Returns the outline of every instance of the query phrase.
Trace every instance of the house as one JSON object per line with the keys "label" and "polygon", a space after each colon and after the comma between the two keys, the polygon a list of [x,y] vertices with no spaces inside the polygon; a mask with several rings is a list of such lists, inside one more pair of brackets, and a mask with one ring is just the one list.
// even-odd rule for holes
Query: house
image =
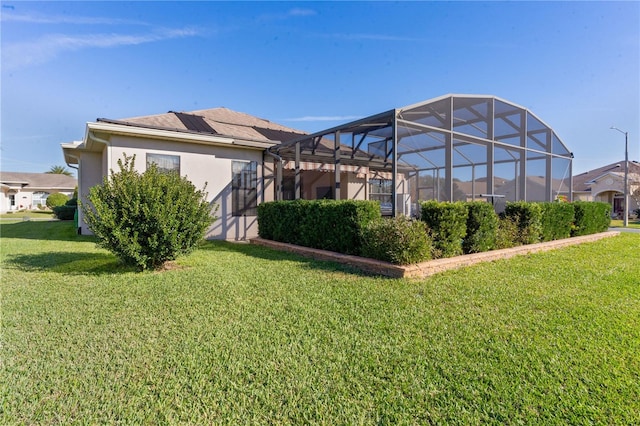
{"label": "house", "polygon": [[[392,215],[416,213],[419,200],[455,200],[461,197],[491,201],[506,197],[499,192],[507,181],[514,187],[509,196],[515,200],[552,201],[561,189],[570,191],[572,155],[553,130],[527,109],[493,96],[463,95],[447,95],[409,106],[394,109],[311,134],[226,108],[217,108],[187,112],[169,112],[162,114],[113,120],[101,118],[87,124],[83,141],[62,144],[65,161],[71,167],[78,168],[79,198],[85,200],[90,187],[100,184],[122,157],[136,155],[136,169],[143,172],[148,164],[155,163],[162,169],[175,171],[188,178],[198,189],[206,186],[207,200],[218,205],[217,219],[205,236],[212,239],[244,240],[257,235],[257,204],[273,200],[322,198],[376,200],[380,202],[382,213]],[[90,233],[79,212],[79,233]],[[466,195],[455,182],[468,182],[470,195]]]}
{"label": "house", "polygon": [[[624,178],[625,172],[624,161],[614,163],[610,164],[573,176],[573,198],[577,200],[606,202],[612,205],[612,217],[622,218],[624,209]],[[640,189],[640,164],[636,161],[628,161],[628,169],[629,195]],[[637,197],[629,196],[629,209],[628,214],[632,215],[636,209],[640,208],[640,201]]]}
{"label": "house", "polygon": [[[269,200],[273,190],[269,191],[270,182],[265,177],[265,150],[278,143],[300,136],[305,133],[256,117],[222,107],[185,113],[171,111],[163,114],[114,120],[100,118],[95,122],[87,123],[84,140],[62,145],[65,160],[69,166],[78,168],[79,198],[85,201],[90,187],[100,184],[105,176],[119,168],[117,162],[125,156],[135,156],[136,169],[143,172],[148,164],[155,163],[162,169],[176,171],[187,178],[199,189],[205,189],[209,201],[218,205],[217,219],[207,234],[207,238],[242,240],[257,234],[256,209],[258,202]],[[79,232],[85,234],[90,232],[79,211]]]}
{"label": "house", "polygon": [[38,209],[46,205],[46,200],[48,196],[54,193],[62,193],[70,197],[73,195],[77,185],[77,179],[73,177],[62,174],[36,173],[8,172],[0,172],[0,213],[4,213],[9,211],[28,210]]}

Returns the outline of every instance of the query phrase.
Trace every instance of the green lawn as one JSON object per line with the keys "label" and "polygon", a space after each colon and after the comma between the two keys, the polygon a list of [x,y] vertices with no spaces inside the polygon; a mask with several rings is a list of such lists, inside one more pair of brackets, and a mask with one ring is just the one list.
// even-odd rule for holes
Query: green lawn
{"label": "green lawn", "polygon": [[51,210],[34,210],[28,211],[24,211],[18,211],[10,213],[6,213],[0,214],[0,219],[31,220],[50,220],[55,218]]}
{"label": "green lawn", "polygon": [[76,237],[71,222],[24,222],[1,225],[2,305],[0,424],[432,424],[640,424],[640,234],[626,234],[579,246],[461,269],[416,282],[365,276],[337,264],[315,261],[245,244],[210,242],[166,271],[137,273],[121,266],[111,254],[96,248],[90,237]]}

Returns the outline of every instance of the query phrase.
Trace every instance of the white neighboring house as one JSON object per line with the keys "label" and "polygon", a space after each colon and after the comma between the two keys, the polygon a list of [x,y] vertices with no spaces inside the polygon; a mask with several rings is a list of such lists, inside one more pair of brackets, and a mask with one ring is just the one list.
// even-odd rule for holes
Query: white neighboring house
{"label": "white neighboring house", "polygon": [[5,213],[10,211],[29,210],[39,209],[38,205],[45,206],[47,197],[54,193],[62,193],[71,198],[77,185],[77,179],[73,177],[62,174],[36,173],[8,172],[0,172],[0,213]]}
{"label": "white neighboring house", "polygon": [[[624,207],[624,161],[610,164],[580,174],[573,177],[573,194],[574,200],[593,201],[605,202],[611,204],[612,208],[612,216],[615,218],[622,218]],[[640,163],[633,161],[629,161],[628,166],[629,193],[632,194],[640,187]],[[636,209],[640,208],[640,203],[630,195],[629,200],[629,210],[627,214],[632,215]]]}

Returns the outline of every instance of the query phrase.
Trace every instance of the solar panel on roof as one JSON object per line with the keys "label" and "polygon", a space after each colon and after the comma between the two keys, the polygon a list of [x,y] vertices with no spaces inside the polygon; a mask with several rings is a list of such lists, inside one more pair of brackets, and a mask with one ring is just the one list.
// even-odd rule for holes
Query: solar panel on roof
{"label": "solar panel on roof", "polygon": [[304,135],[298,133],[280,130],[271,129],[252,126],[252,128],[268,139],[274,141],[287,142],[285,141],[293,140],[299,138]]}
{"label": "solar panel on roof", "polygon": [[193,131],[204,133],[217,133],[204,119],[203,117],[195,115],[177,112],[173,112],[180,120],[187,129]]}

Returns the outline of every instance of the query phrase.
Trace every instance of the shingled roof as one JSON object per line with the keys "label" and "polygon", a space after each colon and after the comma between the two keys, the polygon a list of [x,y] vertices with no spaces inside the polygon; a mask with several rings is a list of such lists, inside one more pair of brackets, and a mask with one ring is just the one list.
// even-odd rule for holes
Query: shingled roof
{"label": "shingled roof", "polygon": [[100,118],[96,121],[108,123],[189,133],[209,134],[251,141],[270,142],[283,142],[298,138],[308,133],[294,129],[260,118],[244,113],[231,110],[223,107],[187,112],[178,112],[172,111],[162,114],[128,118],[115,120]]}
{"label": "shingled roof", "polygon": [[[624,161],[619,162],[606,165],[580,174],[573,177],[573,188],[574,192],[588,192],[591,190],[590,183],[595,179],[605,174],[610,173],[624,175]],[[629,173],[631,178],[635,175],[640,175],[640,163],[633,161],[629,161]]]}
{"label": "shingled roof", "polygon": [[77,179],[74,177],[61,174],[37,173],[9,172],[4,172],[0,172],[0,183],[5,186],[12,187],[18,187],[22,188],[27,187],[33,190],[43,189],[56,190],[73,190],[77,184]]}

